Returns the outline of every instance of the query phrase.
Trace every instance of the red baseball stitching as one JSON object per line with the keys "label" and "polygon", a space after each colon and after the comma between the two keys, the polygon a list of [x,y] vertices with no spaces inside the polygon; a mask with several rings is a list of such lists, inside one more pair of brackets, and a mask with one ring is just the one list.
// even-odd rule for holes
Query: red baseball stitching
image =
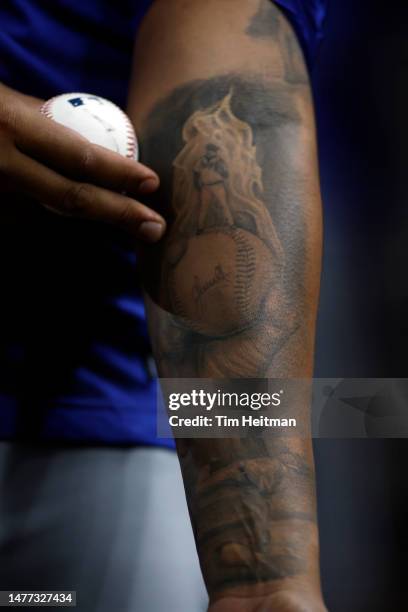
{"label": "red baseball stitching", "polygon": [[126,157],[135,158],[135,154],[138,149],[137,144],[137,140],[134,128],[127,114],[121,109],[118,107],[121,112],[123,116],[125,121],[126,131]]}
{"label": "red baseball stitching", "polygon": [[46,116],[51,119],[53,119],[53,114],[51,109],[52,103],[60,96],[54,96],[48,100],[41,106],[40,111],[40,112]]}

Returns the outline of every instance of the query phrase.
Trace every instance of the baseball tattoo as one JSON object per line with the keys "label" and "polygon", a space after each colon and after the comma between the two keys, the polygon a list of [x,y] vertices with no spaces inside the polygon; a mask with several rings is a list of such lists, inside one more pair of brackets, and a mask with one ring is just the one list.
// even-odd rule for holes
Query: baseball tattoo
{"label": "baseball tattoo", "polygon": [[[231,108],[232,91],[227,96],[210,108],[196,111],[188,120],[183,129],[184,147],[174,161],[173,204],[176,219],[173,229],[173,243],[183,237],[185,249],[169,262],[169,267],[165,271],[172,310],[180,319],[180,323],[205,336],[225,336],[254,325],[259,319],[271,288],[278,284],[283,262],[282,248],[272,220],[261,199],[263,189],[261,169],[257,162],[251,126],[235,117]],[[180,193],[189,195],[180,199]],[[195,274],[188,274],[193,268]],[[170,241],[169,252],[173,248]]]}

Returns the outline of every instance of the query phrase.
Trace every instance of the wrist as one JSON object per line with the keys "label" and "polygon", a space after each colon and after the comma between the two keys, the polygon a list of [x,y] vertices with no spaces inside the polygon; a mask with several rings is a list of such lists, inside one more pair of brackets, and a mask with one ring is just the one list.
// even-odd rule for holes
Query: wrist
{"label": "wrist", "polygon": [[276,592],[270,595],[262,597],[250,597],[246,598],[230,597],[222,598],[210,605],[208,612],[328,612],[324,602],[320,591],[297,589],[289,589]]}
{"label": "wrist", "polygon": [[244,589],[218,591],[213,596],[210,591],[210,603],[209,612],[327,612],[321,591],[320,578],[316,571],[311,573],[255,585],[249,585]]}

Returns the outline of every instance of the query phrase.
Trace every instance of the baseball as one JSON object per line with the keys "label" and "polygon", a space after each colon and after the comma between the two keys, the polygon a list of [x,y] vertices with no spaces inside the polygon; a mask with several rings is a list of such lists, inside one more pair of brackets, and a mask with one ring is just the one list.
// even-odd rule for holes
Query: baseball
{"label": "baseball", "polygon": [[138,158],[138,145],[135,132],[129,118],[120,108],[110,101],[98,96],[84,93],[70,93],[57,96],[45,102],[40,111],[48,117],[61,124],[76,131],[92,143],[105,147],[122,155],[137,160]]}
{"label": "baseball", "polygon": [[183,324],[198,333],[211,336],[225,336],[246,328],[255,323],[260,313],[266,298],[280,275],[280,266],[274,259],[272,253],[262,240],[248,231],[238,228],[230,229],[221,228],[208,230],[189,239],[184,253],[170,271],[168,281],[171,305],[174,314],[181,317]]}

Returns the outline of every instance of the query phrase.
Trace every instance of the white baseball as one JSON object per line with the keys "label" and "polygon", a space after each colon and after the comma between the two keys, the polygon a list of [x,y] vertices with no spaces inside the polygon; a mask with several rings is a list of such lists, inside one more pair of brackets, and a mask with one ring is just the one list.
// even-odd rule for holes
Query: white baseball
{"label": "white baseball", "polygon": [[138,160],[138,143],[134,129],[128,117],[117,105],[106,99],[95,95],[84,93],[70,93],[57,96],[45,102],[41,109],[43,114],[61,124],[76,131],[92,143],[105,147],[122,155],[129,158]]}

